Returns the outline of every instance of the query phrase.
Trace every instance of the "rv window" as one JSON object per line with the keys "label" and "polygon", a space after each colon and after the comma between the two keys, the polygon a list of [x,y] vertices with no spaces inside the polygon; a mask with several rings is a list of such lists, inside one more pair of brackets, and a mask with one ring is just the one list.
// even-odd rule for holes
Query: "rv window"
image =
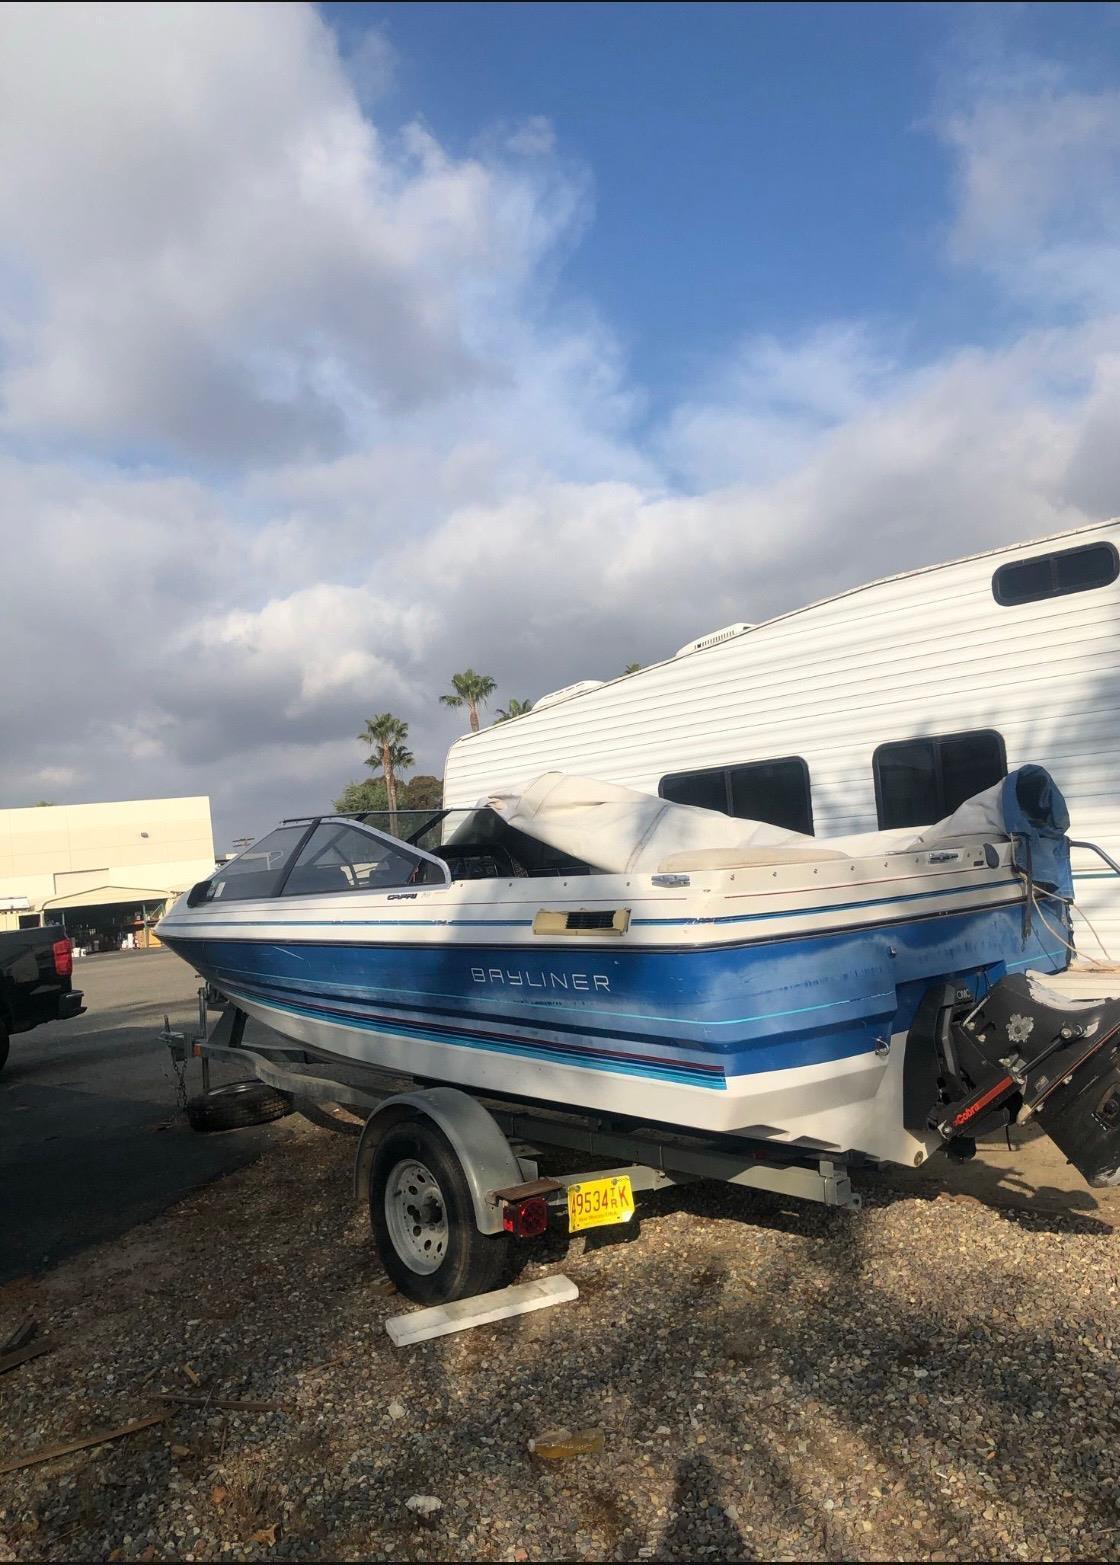
{"label": "rv window", "polygon": [[345,823],[323,822],[315,828],[295,863],[282,889],[283,896],[356,890],[376,890],[420,883],[435,875],[434,867],[372,834]]}
{"label": "rv window", "polygon": [[808,766],[800,757],[744,765],[730,770],[731,814],[739,818],[766,822],[811,836],[814,831]]}
{"label": "rv window", "polygon": [[1006,757],[1002,737],[993,729],[965,733],[917,739],[882,745],[874,752],[873,763],[879,828],[884,829],[929,825],[948,816],[966,800],[1006,776]]}
{"label": "rv window", "polygon": [[992,580],[993,592],[997,602],[1004,606],[1014,606],[1109,585],[1120,575],[1120,555],[1111,543],[1100,543],[1058,552],[1003,566],[996,570]]}
{"label": "rv window", "polygon": [[660,781],[659,794],[665,800],[715,810],[739,818],[764,822],[812,835],[813,825],[809,775],[807,765],[799,756],[667,776]]}
{"label": "rv window", "polygon": [[727,774],[724,769],[680,774],[663,779],[659,789],[661,797],[672,802],[718,811],[730,814],[727,786]]}

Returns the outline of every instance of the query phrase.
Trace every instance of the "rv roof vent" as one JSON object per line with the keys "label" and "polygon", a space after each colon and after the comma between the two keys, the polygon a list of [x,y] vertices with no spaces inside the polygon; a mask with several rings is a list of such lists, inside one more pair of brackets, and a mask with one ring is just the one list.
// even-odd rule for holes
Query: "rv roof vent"
{"label": "rv roof vent", "polygon": [[752,628],[751,624],[744,622],[739,622],[694,640],[678,650],[674,656],[678,657],[708,648],[730,639]]}
{"label": "rv roof vent", "polygon": [[549,693],[537,699],[533,704],[534,712],[581,694],[601,687],[605,681],[599,680],[583,680]]}

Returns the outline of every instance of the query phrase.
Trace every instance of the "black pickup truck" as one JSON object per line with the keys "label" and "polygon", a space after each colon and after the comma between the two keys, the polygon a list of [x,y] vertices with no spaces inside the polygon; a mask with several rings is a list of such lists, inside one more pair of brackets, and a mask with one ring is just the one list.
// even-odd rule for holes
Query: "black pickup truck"
{"label": "black pickup truck", "polygon": [[41,927],[0,932],[0,1070],[7,1061],[11,1034],[28,1030],[45,1022],[73,1017],[84,1011],[82,992],[72,988],[72,944],[61,925],[46,925]]}

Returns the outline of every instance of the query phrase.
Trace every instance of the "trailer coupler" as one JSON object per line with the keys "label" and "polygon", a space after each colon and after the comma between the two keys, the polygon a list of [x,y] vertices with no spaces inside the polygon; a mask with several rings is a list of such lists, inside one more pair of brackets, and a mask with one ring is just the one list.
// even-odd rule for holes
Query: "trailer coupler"
{"label": "trailer coupler", "polygon": [[929,1112],[928,1123],[950,1144],[1012,1122],[1023,1123],[1033,1117],[1092,1186],[1120,1186],[1120,999],[1069,1000],[1024,975],[1014,975],[999,982],[976,1008],[943,1013],[937,1041],[940,1099]]}

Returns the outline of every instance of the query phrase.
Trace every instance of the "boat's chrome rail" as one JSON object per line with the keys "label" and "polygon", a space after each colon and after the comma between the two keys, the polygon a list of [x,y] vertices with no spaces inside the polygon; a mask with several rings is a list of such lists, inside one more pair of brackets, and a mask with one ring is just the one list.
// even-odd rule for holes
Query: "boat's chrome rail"
{"label": "boat's chrome rail", "polygon": [[1094,853],[1116,874],[1120,877],[1120,864],[1104,849],[1098,844],[1085,840],[1077,840],[1070,838],[1069,843],[1070,850],[1079,849]]}

